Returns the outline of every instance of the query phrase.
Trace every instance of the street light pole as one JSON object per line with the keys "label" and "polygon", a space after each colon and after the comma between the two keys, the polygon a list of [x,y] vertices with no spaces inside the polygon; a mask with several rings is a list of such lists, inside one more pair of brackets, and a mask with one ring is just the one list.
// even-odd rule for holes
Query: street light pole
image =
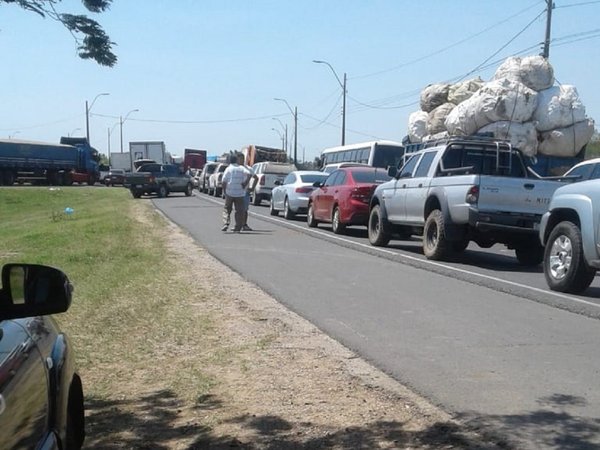
{"label": "street light pole", "polygon": [[[288,147],[288,131],[287,124],[284,125],[281,121],[281,120],[275,117],[272,119],[278,121],[285,133],[285,143],[284,145],[286,153],[287,154],[289,150]],[[291,156],[290,154],[290,158],[291,160]]]}
{"label": "street light pole", "polygon": [[138,112],[139,110],[140,109],[136,109],[129,111],[126,115],[124,119],[121,115],[120,117],[120,122],[119,120],[120,126],[120,152],[123,153],[123,125],[127,119],[130,114],[134,112]]}
{"label": "street light pole", "polygon": [[296,163],[297,159],[297,107],[295,107],[293,111],[289,104],[285,99],[279,98],[274,98],[274,100],[284,102],[292,114],[294,118],[294,163]]}
{"label": "street light pole", "polygon": [[347,77],[345,72],[343,78],[343,84],[342,82],[333,68],[330,63],[326,61],[318,60],[313,60],[314,63],[327,65],[331,70],[343,91],[343,96],[342,119],[342,130],[341,145],[345,145],[345,134],[346,112],[346,91],[347,93],[346,87]]}
{"label": "street light pole", "polygon": [[89,146],[90,144],[89,123],[89,114],[96,100],[101,96],[106,96],[110,94],[108,93],[99,93],[94,99],[89,107],[88,108],[88,103],[87,99],[85,103],[86,113],[86,136],[88,143]]}
{"label": "street light pole", "polygon": [[278,129],[274,128],[271,129],[276,132],[277,132],[282,142],[282,151],[284,151],[285,151],[287,155],[287,151],[285,150],[284,149],[285,144],[285,140],[283,135]]}

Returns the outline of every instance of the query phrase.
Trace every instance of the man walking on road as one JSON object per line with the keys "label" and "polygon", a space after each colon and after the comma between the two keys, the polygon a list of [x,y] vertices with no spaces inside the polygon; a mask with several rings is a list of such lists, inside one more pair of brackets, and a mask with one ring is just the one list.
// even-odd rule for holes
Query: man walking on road
{"label": "man walking on road", "polygon": [[233,207],[235,207],[235,226],[233,231],[237,233],[241,231],[244,224],[245,199],[247,186],[251,175],[249,171],[245,167],[238,164],[238,158],[234,153],[230,157],[230,164],[223,173],[223,191],[225,194],[225,202],[223,212],[223,224],[222,231],[227,231],[230,224],[230,218]]}
{"label": "man walking on road", "polygon": [[245,158],[242,153],[238,158],[238,163],[242,166],[247,169],[250,175],[246,188],[246,194],[244,200],[244,213],[242,231],[254,231],[248,225],[248,212],[250,204],[250,188],[258,179],[257,175],[254,172],[249,166],[245,165]]}

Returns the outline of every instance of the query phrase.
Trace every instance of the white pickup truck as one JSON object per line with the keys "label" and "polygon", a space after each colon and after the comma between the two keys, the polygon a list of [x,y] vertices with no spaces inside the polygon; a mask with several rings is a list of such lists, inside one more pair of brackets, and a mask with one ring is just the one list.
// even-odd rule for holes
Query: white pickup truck
{"label": "white pickup truck", "polygon": [[479,137],[454,137],[443,141],[424,144],[414,153],[407,147],[408,158],[400,170],[390,169],[389,173],[395,179],[378,186],[371,200],[368,230],[370,244],[384,247],[394,236],[407,240],[412,235],[423,235],[423,252],[428,259],[444,260],[453,252],[462,252],[472,240],[485,249],[497,243],[505,244],[509,249],[514,249],[519,262],[524,265],[537,265],[543,261],[543,249],[537,236],[541,216],[547,211],[553,192],[563,184],[556,180],[545,180],[528,171],[521,152],[505,141]]}
{"label": "white pickup truck", "polygon": [[540,226],[540,240],[546,247],[544,258],[544,272],[547,283],[550,289],[562,292],[579,293],[585,291],[594,279],[596,272],[600,267],[600,180],[592,180],[561,187],[555,192],[550,203],[548,212],[544,214]]}

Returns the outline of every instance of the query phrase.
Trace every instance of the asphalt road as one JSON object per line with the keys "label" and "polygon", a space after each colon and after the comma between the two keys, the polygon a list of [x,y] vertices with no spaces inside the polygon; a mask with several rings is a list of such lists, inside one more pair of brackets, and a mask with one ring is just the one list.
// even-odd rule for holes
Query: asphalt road
{"label": "asphalt road", "polygon": [[499,247],[485,250],[472,245],[454,261],[439,263],[427,261],[421,253],[419,242],[392,241],[390,247],[381,249],[370,246],[363,228],[349,229],[349,235],[338,237],[325,224],[316,230],[307,227],[303,216],[294,221],[269,216],[268,206],[251,207],[250,224],[256,231],[238,234],[220,232],[222,200],[196,193],[193,197],[173,195],[165,199],[152,199],[155,206],[184,229],[214,256],[370,362],[461,420],[517,442],[519,447],[542,448],[600,448],[600,346],[600,280],[596,280],[583,296],[561,295],[547,290],[541,268],[526,270],[517,264],[514,254]]}

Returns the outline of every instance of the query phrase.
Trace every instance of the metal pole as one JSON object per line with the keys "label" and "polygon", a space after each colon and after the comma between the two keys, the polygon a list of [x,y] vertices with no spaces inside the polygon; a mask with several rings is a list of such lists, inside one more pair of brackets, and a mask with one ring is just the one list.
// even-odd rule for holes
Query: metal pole
{"label": "metal pole", "polygon": [[123,153],[123,120],[121,115],[120,118],[120,152]]}
{"label": "metal pole", "polygon": [[547,59],[549,58],[549,52],[551,32],[551,25],[552,11],[554,7],[553,0],[546,0],[547,6],[547,16],[546,29],[545,38],[542,56]]}
{"label": "metal pole", "polygon": [[285,128],[285,147],[286,155],[289,151],[288,134],[288,128],[286,123]]}
{"label": "metal pole", "polygon": [[295,107],[294,112],[295,131],[294,132],[294,164],[296,164],[297,160],[297,107]]}
{"label": "metal pole", "polygon": [[345,145],[345,134],[346,112],[346,79],[347,81],[346,73],[344,73],[343,84],[343,99],[342,120],[342,138],[341,145]]}
{"label": "metal pole", "polygon": [[86,111],[86,136],[88,144],[90,143],[89,126],[89,111],[88,102],[87,99],[85,103]]}

